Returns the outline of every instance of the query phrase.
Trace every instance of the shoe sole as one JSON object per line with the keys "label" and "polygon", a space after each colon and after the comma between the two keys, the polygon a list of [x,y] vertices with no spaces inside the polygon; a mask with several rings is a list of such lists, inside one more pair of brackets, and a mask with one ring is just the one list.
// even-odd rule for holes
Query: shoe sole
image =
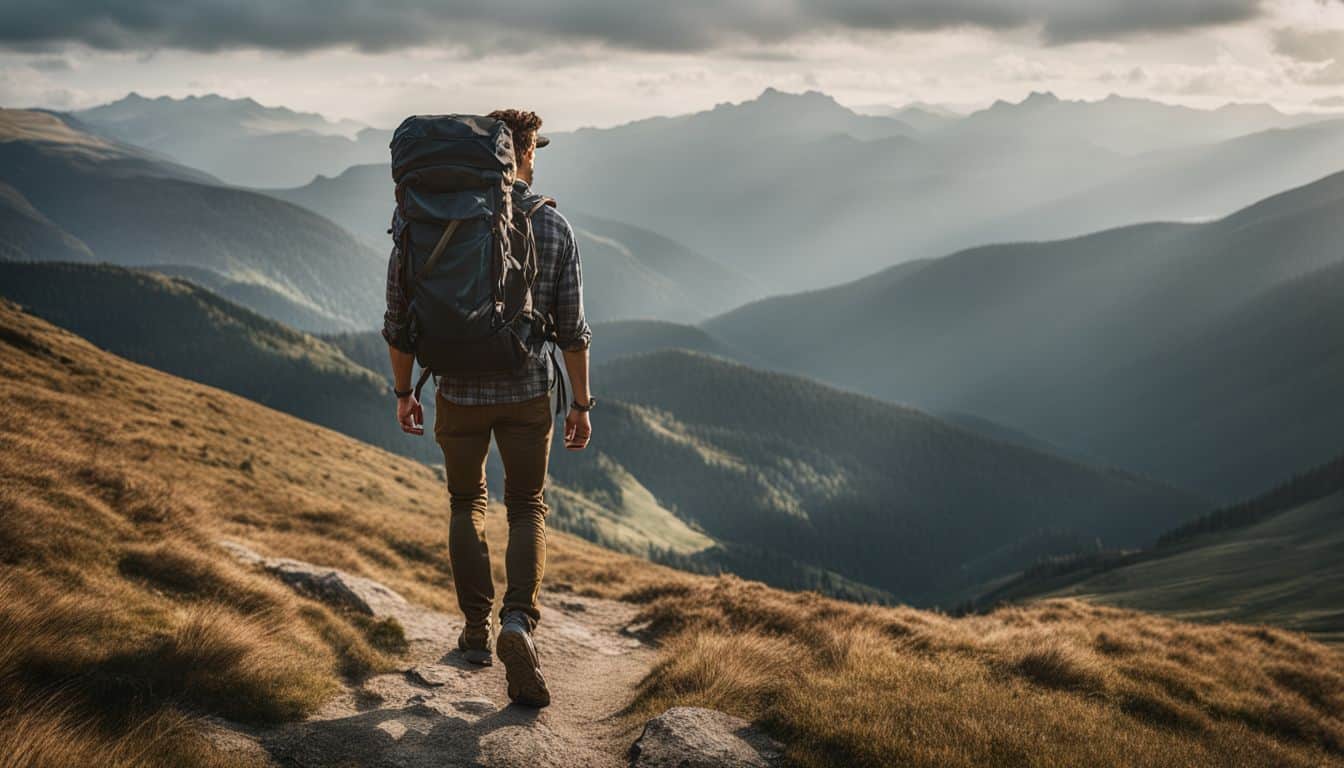
{"label": "shoe sole", "polygon": [[493,666],[493,656],[489,651],[475,650],[467,650],[463,649],[462,651],[465,661],[480,666]]}
{"label": "shoe sole", "polygon": [[540,708],[550,704],[550,695],[539,665],[539,660],[534,644],[528,635],[522,632],[502,632],[497,639],[497,653],[505,666],[509,698],[516,703]]}

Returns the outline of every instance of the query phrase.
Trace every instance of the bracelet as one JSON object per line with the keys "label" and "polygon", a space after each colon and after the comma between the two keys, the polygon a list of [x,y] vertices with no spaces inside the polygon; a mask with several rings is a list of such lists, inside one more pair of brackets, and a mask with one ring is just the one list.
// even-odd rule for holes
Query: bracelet
{"label": "bracelet", "polygon": [[574,410],[585,413],[591,411],[597,402],[596,398],[592,398],[590,397],[587,404],[583,405],[580,404],[576,401],[572,401],[570,407]]}
{"label": "bracelet", "polygon": [[399,390],[394,387],[393,390],[394,394],[398,400],[412,395],[414,390],[411,388],[404,390]]}

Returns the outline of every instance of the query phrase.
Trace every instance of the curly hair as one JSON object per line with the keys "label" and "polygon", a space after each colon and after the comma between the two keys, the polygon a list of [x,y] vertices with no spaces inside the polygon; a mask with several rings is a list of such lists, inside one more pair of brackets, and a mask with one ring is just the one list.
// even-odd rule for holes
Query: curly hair
{"label": "curly hair", "polygon": [[487,117],[507,123],[513,136],[516,152],[525,152],[532,148],[536,135],[543,122],[542,118],[534,112],[514,109],[505,109],[491,112]]}

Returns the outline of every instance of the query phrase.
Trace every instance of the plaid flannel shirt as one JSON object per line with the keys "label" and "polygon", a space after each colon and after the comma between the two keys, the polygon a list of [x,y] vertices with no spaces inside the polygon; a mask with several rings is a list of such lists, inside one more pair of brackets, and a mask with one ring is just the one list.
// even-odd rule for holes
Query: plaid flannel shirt
{"label": "plaid flannel shirt", "polygon": [[[584,316],[581,268],[577,244],[570,224],[554,207],[546,205],[532,219],[538,262],[538,275],[533,287],[534,310],[553,318],[558,347],[568,351],[588,348],[592,334]],[[437,390],[448,401],[462,405],[488,405],[520,402],[545,395],[551,390],[556,373],[544,349],[533,354],[527,364],[517,373],[471,377],[440,377]],[[386,293],[387,308],[384,318],[383,336],[391,346],[400,348],[409,319],[408,302],[404,291],[399,249],[395,243],[389,258]],[[526,195],[529,187],[519,180],[515,185]]]}

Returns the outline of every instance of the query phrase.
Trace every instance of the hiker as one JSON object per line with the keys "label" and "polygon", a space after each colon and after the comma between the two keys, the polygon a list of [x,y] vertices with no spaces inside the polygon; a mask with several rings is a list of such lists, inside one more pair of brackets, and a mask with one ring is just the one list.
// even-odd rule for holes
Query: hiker
{"label": "hiker", "polygon": [[[419,390],[431,372],[437,378],[435,436],[444,456],[450,502],[449,551],[458,603],[466,622],[457,644],[467,661],[482,665],[492,664],[492,607],[495,596],[484,524],[487,509],[486,460],[492,434],[504,466],[508,537],[505,559],[507,579],[496,646],[505,667],[511,701],[540,708],[551,702],[532,635],[539,619],[538,596],[545,563],[545,485],[553,426],[550,392],[556,391],[557,414],[568,403],[563,435],[566,449],[583,450],[591,436],[588,348],[591,334],[584,315],[579,254],[572,229],[550,199],[532,192],[535,152],[550,141],[537,133],[543,120],[533,112],[508,109],[484,117],[456,115],[406,118],[391,143],[397,202],[391,229],[394,245],[388,267],[384,336],[389,345],[399,424],[407,434],[424,434]],[[554,349],[559,348],[573,393],[569,402]],[[424,371],[413,389],[412,366],[417,359]]]}

